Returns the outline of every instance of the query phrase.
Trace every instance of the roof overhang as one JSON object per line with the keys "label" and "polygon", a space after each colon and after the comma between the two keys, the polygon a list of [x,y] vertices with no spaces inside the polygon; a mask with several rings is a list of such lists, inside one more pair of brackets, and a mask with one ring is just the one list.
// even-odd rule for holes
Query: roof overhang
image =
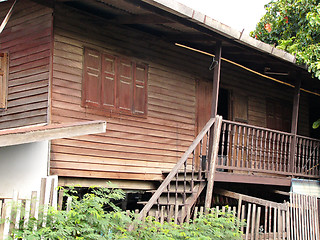
{"label": "roof overhang", "polygon": [[252,38],[246,34],[217,21],[210,17],[180,3],[174,0],[53,0],[49,1],[39,0],[32,0],[39,3],[46,4],[59,5],[84,12],[96,18],[95,24],[102,27],[109,24],[122,25],[143,32],[147,33],[156,40],[162,40],[173,44],[178,43],[196,49],[213,54],[216,48],[217,41],[222,43],[222,57],[244,66],[262,74],[267,72],[271,74],[278,74],[273,76],[291,85],[295,85],[297,78],[303,79],[302,87],[315,92],[320,93],[320,81],[312,77],[305,65],[297,65],[295,56],[288,53],[275,47]]}
{"label": "roof overhang", "polygon": [[90,134],[95,134],[102,133],[106,131],[106,121],[89,121],[87,122],[67,123],[61,124],[57,124],[29,126],[25,127],[9,129],[4,130],[0,130],[0,147],[29,143],[48,140],[73,137]]}

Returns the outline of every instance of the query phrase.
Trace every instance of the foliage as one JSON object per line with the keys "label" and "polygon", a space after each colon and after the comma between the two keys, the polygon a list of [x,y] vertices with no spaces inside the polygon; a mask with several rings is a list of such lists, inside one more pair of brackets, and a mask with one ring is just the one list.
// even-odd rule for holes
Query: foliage
{"label": "foliage", "polygon": [[265,5],[266,12],[257,25],[255,30],[249,34],[257,39],[267,43],[276,45],[279,48],[287,51],[292,54],[296,55],[297,63],[302,64],[307,64],[309,71],[313,73],[314,76],[320,79],[320,4],[320,0],[272,0],[269,4]]}
{"label": "foliage", "polygon": [[312,127],[313,129],[317,129],[320,125],[320,119],[319,119],[313,123]]}
{"label": "foliage", "polygon": [[[239,229],[240,224],[238,219],[234,217],[232,213],[218,213],[219,217],[212,210],[209,214],[199,216],[194,222],[189,224],[177,225],[172,222],[160,224],[151,217],[149,217],[143,221],[138,221],[135,217],[133,213],[129,214],[121,210],[113,204],[113,200],[118,200],[124,197],[123,191],[116,189],[107,189],[93,188],[91,192],[84,195],[82,199],[73,195],[73,199],[70,211],[58,211],[50,208],[47,213],[47,220],[45,225],[34,218],[30,218],[26,227],[22,227],[24,222],[20,223],[19,229],[14,229],[11,238],[31,240],[38,239],[89,239],[129,239],[155,239],[159,240],[186,239],[241,239],[241,233]],[[113,211],[106,211],[106,207],[112,207]],[[130,225],[133,225],[133,231],[128,231]]]}

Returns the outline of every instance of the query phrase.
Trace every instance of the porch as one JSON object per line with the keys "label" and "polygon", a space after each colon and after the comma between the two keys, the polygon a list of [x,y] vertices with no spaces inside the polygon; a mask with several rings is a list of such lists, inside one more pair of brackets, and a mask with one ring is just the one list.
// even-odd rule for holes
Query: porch
{"label": "porch", "polygon": [[[239,177],[244,174],[253,176],[283,178],[293,177],[298,178],[319,178],[319,148],[320,140],[285,132],[255,126],[227,120],[222,120],[222,123],[218,156],[216,166],[219,176],[223,173],[232,174]],[[201,160],[206,158],[200,156]]]}

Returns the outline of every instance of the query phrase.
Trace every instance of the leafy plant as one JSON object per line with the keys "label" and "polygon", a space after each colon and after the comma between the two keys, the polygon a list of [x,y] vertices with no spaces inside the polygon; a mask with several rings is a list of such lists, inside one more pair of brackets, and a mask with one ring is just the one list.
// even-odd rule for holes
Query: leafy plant
{"label": "leafy plant", "polygon": [[[214,212],[212,209],[208,215],[201,215],[192,222],[181,225],[174,224],[174,222],[166,222],[162,224],[149,217],[143,221],[139,221],[133,213],[127,213],[119,209],[113,202],[124,198],[124,191],[117,189],[111,189],[93,188],[81,198],[77,196],[77,191],[72,187],[66,195],[73,198],[70,211],[60,211],[50,208],[47,213],[45,224],[37,219],[32,217],[28,219],[28,224],[24,227],[22,221],[18,229],[14,229],[10,239],[51,239],[55,240],[66,239],[126,239],[130,240],[139,239],[158,239],[162,240],[183,239],[240,239],[242,235],[239,229],[240,224],[238,219],[231,213]],[[133,226],[133,230],[129,232],[129,226]],[[112,211],[107,211],[106,208],[112,208]]]}
{"label": "leafy plant", "polygon": [[266,13],[257,24],[256,29],[249,34],[257,39],[270,44],[275,45],[279,48],[287,51],[296,56],[298,64],[307,64],[309,71],[313,73],[315,77],[320,78],[320,0],[273,0],[265,6]]}

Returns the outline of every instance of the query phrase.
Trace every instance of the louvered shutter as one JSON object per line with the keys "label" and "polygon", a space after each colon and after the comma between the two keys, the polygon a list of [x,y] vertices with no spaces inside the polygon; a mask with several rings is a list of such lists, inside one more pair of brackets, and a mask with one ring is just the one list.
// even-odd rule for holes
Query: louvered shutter
{"label": "louvered shutter", "polygon": [[113,108],[115,107],[116,95],[116,77],[115,79],[116,73],[116,61],[114,56],[103,54],[102,65],[102,102],[103,106],[109,108]]}
{"label": "louvered shutter", "polygon": [[8,83],[8,67],[9,61],[8,54],[6,53],[0,53],[0,109],[6,109],[7,101]]}
{"label": "louvered shutter", "polygon": [[147,98],[146,94],[147,90],[147,66],[142,64],[136,64],[135,70],[135,74],[134,93],[134,113],[137,114],[145,114],[146,110],[146,104]]}
{"label": "louvered shutter", "polygon": [[100,105],[101,93],[101,55],[98,51],[86,48],[85,50],[84,63],[84,67],[85,71],[84,75],[85,87],[85,101],[87,105],[99,106]]}
{"label": "louvered shutter", "polygon": [[118,70],[119,70],[118,74],[117,89],[117,104],[120,111],[130,112],[132,111],[133,103],[133,69],[132,65],[133,65],[131,61],[123,59],[119,59]]}

